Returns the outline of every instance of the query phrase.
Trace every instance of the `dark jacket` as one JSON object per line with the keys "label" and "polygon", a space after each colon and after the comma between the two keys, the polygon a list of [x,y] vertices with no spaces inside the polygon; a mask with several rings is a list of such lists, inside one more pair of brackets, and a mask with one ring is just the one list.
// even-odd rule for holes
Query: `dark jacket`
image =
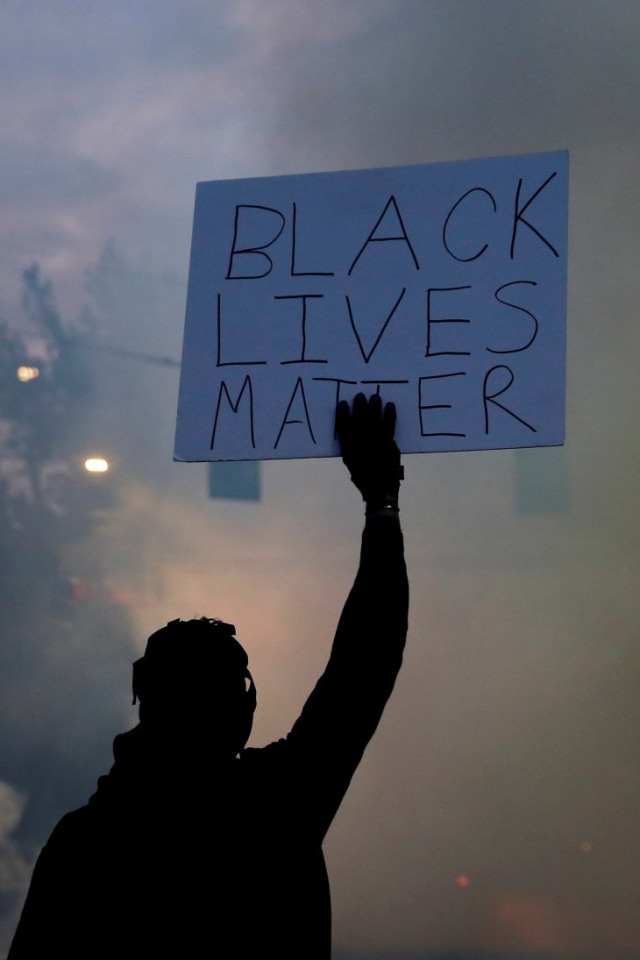
{"label": "dark jacket", "polygon": [[366,746],[376,728],[400,666],[407,628],[408,588],[398,521],[387,517],[370,519],[364,531],[359,571],[340,618],[329,662],[288,737],[261,749],[247,749],[225,764],[213,766],[185,745],[169,756],[166,746],[150,739],[143,723],[114,741],[115,764],[87,805],[63,817],[40,854],[8,960],[42,960],[54,956],[70,960],[104,960],[210,957],[292,960],[328,960],[331,948],[329,888],[321,845]]}

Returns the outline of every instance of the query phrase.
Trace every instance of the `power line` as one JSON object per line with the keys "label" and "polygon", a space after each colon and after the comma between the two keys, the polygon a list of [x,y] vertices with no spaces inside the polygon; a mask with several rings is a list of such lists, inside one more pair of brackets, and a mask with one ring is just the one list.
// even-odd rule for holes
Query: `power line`
{"label": "power line", "polygon": [[115,355],[122,356],[157,365],[176,368],[180,367],[181,363],[173,358],[158,356],[111,345],[102,341],[92,340],[78,337],[76,341],[79,346]]}

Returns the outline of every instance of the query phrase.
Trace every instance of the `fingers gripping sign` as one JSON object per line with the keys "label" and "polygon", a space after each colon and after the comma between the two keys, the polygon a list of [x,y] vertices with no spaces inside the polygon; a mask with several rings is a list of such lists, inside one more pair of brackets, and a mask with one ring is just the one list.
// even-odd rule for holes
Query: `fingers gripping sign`
{"label": "fingers gripping sign", "polygon": [[383,403],[379,394],[372,394],[368,400],[363,393],[358,393],[354,400],[351,408],[346,400],[339,402],[336,411],[336,431],[343,461],[350,473],[352,481],[360,492],[366,504],[366,515],[383,512],[395,516],[398,512],[398,499],[400,483],[403,478],[403,469],[400,459],[400,452],[394,438],[396,419],[396,409],[393,403]]}

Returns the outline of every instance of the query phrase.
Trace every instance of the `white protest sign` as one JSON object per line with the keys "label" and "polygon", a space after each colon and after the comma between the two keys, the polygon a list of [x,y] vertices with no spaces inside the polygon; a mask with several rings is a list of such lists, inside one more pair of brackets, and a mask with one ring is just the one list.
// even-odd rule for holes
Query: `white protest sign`
{"label": "white protest sign", "polygon": [[397,405],[397,441],[403,453],[558,445],[564,441],[568,153],[557,152],[438,164],[200,183],[197,187],[174,459],[187,461],[267,459],[331,456],[339,453],[332,426],[337,399],[376,391]]}

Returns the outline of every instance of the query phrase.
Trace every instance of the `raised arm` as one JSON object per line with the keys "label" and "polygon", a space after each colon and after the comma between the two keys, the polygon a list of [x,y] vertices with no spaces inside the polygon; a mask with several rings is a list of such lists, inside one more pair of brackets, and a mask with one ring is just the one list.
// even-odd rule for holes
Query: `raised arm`
{"label": "raised arm", "polygon": [[344,401],[337,407],[336,426],[343,459],[366,504],[366,519],[362,539],[359,568],[339,621],[328,665],[307,701],[287,741],[300,756],[314,791],[314,801],[324,833],[333,817],[365,749],[378,724],[400,668],[407,630],[408,604],[408,584],[398,510],[398,495],[402,471],[398,449],[394,441],[395,409],[391,403],[384,406],[376,394],[368,400],[360,393],[351,407]]}

